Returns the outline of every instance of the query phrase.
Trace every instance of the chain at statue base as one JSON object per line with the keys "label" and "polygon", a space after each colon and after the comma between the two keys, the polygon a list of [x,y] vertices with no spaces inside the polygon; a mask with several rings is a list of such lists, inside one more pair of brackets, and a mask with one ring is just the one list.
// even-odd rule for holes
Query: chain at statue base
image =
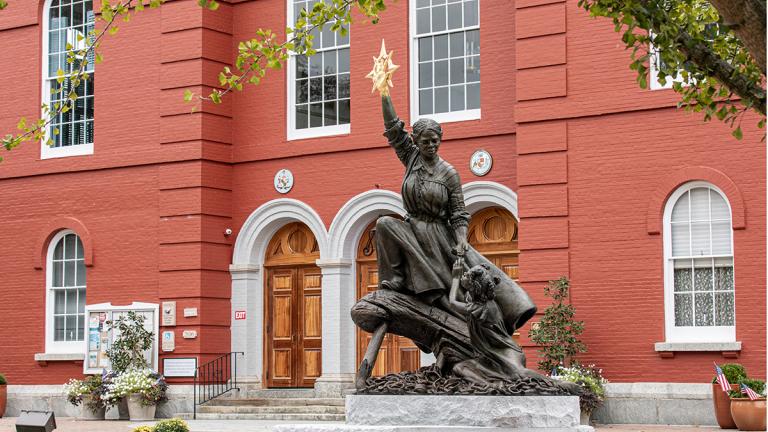
{"label": "chain at statue base", "polygon": [[544,377],[526,377],[513,381],[503,381],[492,384],[484,384],[474,383],[462,378],[451,376],[445,376],[436,365],[431,365],[412,372],[410,371],[378,377],[367,378],[365,387],[357,390],[357,394],[367,394],[372,395],[393,394],[467,395],[515,396],[550,395],[570,395],[571,393],[554,382]]}

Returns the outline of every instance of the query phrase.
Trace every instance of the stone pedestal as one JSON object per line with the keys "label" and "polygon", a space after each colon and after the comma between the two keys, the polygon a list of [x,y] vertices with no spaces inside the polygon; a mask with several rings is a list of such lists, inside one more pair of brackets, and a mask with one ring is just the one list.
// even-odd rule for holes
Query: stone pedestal
{"label": "stone pedestal", "polygon": [[280,432],[359,432],[385,431],[390,432],[420,432],[448,430],[458,432],[477,430],[486,430],[496,432],[590,432],[594,430],[591,426],[579,425],[580,414],[578,396],[449,396],[421,395],[349,395],[346,399],[346,424],[316,424],[276,425],[273,430]]}

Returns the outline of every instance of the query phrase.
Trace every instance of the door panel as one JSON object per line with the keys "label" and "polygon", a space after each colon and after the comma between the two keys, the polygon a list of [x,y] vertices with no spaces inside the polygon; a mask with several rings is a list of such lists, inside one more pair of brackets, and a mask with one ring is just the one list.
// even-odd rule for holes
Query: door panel
{"label": "door panel", "polygon": [[289,387],[293,385],[293,376],[295,358],[294,351],[294,334],[295,326],[293,318],[295,298],[294,290],[295,269],[270,269],[267,274],[269,295],[268,300],[267,342],[268,348],[268,386],[281,387]]}
{"label": "door panel", "polygon": [[312,387],[315,380],[322,374],[322,333],[321,270],[313,264],[319,257],[317,242],[308,227],[298,222],[287,225],[278,231],[270,242],[265,263],[265,274],[267,289],[265,295],[265,336],[266,346],[265,361],[266,365],[265,382],[267,387]]}
{"label": "door panel", "polygon": [[302,308],[299,318],[302,330],[298,339],[298,348],[302,353],[301,357],[303,360],[298,369],[297,386],[312,387],[316,378],[320,377],[321,369],[321,344],[322,336],[321,319],[321,270],[316,267],[306,267],[298,269],[299,292]]}

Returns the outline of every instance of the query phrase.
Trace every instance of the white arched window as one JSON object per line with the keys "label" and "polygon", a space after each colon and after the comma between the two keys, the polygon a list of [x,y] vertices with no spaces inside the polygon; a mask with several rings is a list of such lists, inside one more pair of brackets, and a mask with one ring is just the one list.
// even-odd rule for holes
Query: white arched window
{"label": "white arched window", "polygon": [[46,278],[47,291],[46,312],[46,352],[52,353],[59,352],[74,353],[83,352],[85,322],[84,317],[84,310],[86,302],[86,271],[82,241],[72,230],[58,232],[51,240],[47,255]]}
{"label": "white arched window", "polygon": [[722,192],[713,185],[703,182],[692,182],[684,185],[674,192],[667,202],[664,214],[665,296],[666,342],[735,342],[735,316],[734,261],[730,205]]}
{"label": "white arched window", "polygon": [[[43,16],[43,61],[42,100],[53,111],[55,105],[65,103],[72,92],[77,96],[74,108],[58,114],[50,123],[45,136],[53,141],[49,146],[46,139],[41,145],[41,159],[49,158],[93,154],[94,120],[94,59],[90,54],[88,64],[84,71],[89,73],[89,79],[81,81],[78,87],[74,88],[68,76],[79,68],[79,61],[68,63],[66,53],[80,50],[85,47],[85,41],[94,27],[93,0],[46,0]],[[58,82],[63,76],[63,82]],[[44,119],[48,115],[43,113]]]}

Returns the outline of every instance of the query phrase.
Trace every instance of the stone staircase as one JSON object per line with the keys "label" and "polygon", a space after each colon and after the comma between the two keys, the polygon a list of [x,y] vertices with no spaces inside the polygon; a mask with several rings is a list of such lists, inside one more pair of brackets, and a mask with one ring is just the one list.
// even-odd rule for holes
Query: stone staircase
{"label": "stone staircase", "polygon": [[[197,419],[204,420],[223,420],[227,419],[250,420],[314,421],[336,421],[343,422],[345,418],[345,403],[343,398],[315,398],[313,389],[298,389],[276,390],[253,390],[238,397],[225,397],[217,398],[197,407]],[[185,419],[192,419],[194,413],[182,413],[178,416]]]}

